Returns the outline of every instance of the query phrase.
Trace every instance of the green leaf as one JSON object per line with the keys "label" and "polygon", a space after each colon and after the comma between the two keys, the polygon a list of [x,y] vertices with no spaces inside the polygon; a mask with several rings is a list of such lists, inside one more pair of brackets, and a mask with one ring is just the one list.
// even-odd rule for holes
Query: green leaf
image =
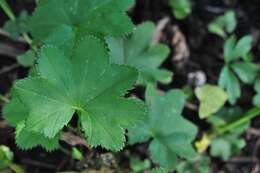
{"label": "green leaf", "polygon": [[171,82],[172,73],[166,70],[160,70],[159,68],[164,61],[167,57],[169,53],[169,49],[166,45],[158,44],[152,45],[152,40],[154,35],[155,29],[154,24],[150,22],[146,22],[141,25],[139,25],[135,31],[130,37],[126,39],[114,38],[110,37],[105,40],[107,40],[110,51],[111,62],[117,64],[126,64],[136,68],[140,72],[139,79],[139,83],[142,84],[152,83],[154,84],[158,81],[163,83],[167,83]]}
{"label": "green leaf", "polygon": [[220,36],[221,37],[225,38],[227,34],[225,33],[232,33],[235,29],[237,25],[237,22],[235,12],[231,10],[229,10],[223,15],[218,17],[214,20],[208,25],[208,29],[210,32]]}
{"label": "green leaf", "polygon": [[221,139],[214,139],[212,142],[210,152],[211,155],[217,157],[215,156],[219,156],[225,161],[227,161],[231,155],[231,146],[229,142],[225,140],[220,138]]}
{"label": "green leaf", "polygon": [[253,42],[252,36],[248,35],[243,37],[236,43],[236,37],[234,36],[229,37],[225,42],[224,49],[224,58],[227,63],[238,59],[243,57],[247,55],[250,51],[252,47],[252,40]]}
{"label": "green leaf", "polygon": [[29,29],[35,39],[39,41],[44,41],[55,32],[62,26],[66,27],[71,28],[76,35],[83,35],[90,34],[103,37],[106,36],[121,36],[132,32],[133,26],[131,20],[127,16],[125,12],[129,8],[133,5],[134,1],[132,0],[94,0],[48,0],[38,4],[38,6],[34,12],[33,15],[29,21]]}
{"label": "green leaf", "polygon": [[229,101],[231,104],[235,104],[237,99],[241,96],[240,84],[238,80],[231,70],[226,66],[222,69],[219,80],[219,86],[221,86],[227,92]]}
{"label": "green leaf", "polygon": [[13,152],[7,147],[8,146],[0,145],[0,170],[7,168],[13,161],[13,156],[14,158]]}
{"label": "green leaf", "polygon": [[28,51],[24,54],[23,55],[19,55],[17,58],[17,60],[19,63],[20,64],[25,67],[30,67],[34,65],[36,58],[35,53],[31,50]]}
{"label": "green leaf", "polygon": [[232,56],[237,57],[242,57],[249,53],[250,49],[251,51],[253,39],[251,35],[247,35],[247,36],[242,37],[238,42],[236,45],[234,55]]}
{"label": "green leaf", "polygon": [[[129,129],[129,137],[130,141],[137,138],[132,135],[139,135],[138,132],[140,132],[140,137],[144,133],[149,135],[153,139],[150,145],[149,149],[151,153],[151,156],[154,162],[159,163],[161,167],[171,170],[174,170],[176,167],[177,157],[185,158],[187,159],[192,158],[195,154],[194,150],[191,143],[195,137],[197,132],[197,128],[191,123],[185,119],[181,115],[185,102],[185,96],[183,92],[179,90],[173,90],[169,92],[164,96],[160,96],[157,94],[154,95],[155,91],[153,91],[153,87],[149,86],[147,90],[147,94],[151,94],[146,101],[149,108],[149,116],[147,120],[141,124],[138,124],[143,127],[134,127]],[[144,129],[142,131],[138,129]],[[143,143],[143,140],[139,141]]]}
{"label": "green leaf", "polygon": [[34,148],[38,146],[40,146],[47,150],[48,151],[52,151],[58,148],[59,146],[59,140],[60,136],[58,133],[55,137],[51,138],[48,138],[46,137],[42,134],[30,131],[29,132],[26,128],[25,130],[25,125],[23,121],[22,123],[18,124],[16,128],[16,135],[15,140],[16,138],[16,144],[17,144],[19,148],[26,150]]}
{"label": "green leaf", "polygon": [[11,20],[6,22],[3,28],[4,30],[10,34],[13,39],[17,39],[19,36],[26,32],[27,32],[27,27],[26,29],[27,25],[28,15],[26,11],[22,11],[20,15],[13,21]]}
{"label": "green leaf", "polygon": [[182,162],[178,164],[177,168],[177,172],[180,173],[209,173],[210,171],[210,158],[206,156],[202,155],[198,155],[198,156],[191,160],[183,161]]}
{"label": "green leaf", "polygon": [[28,115],[28,111],[21,101],[19,99],[15,94],[16,93],[12,93],[13,95],[13,97],[9,103],[5,105],[3,109],[3,113],[4,117],[8,124],[9,124],[14,127],[26,119]]}
{"label": "green leaf", "polygon": [[259,69],[255,64],[248,62],[240,62],[236,63],[233,63],[231,66],[233,70],[237,75],[240,79],[240,80],[244,82],[244,83],[251,84],[253,83],[255,79],[258,74]]}
{"label": "green leaf", "polygon": [[[225,161],[229,159],[232,155],[240,153],[245,145],[245,140],[242,136],[248,128],[250,124],[249,122],[239,126],[224,134],[220,135],[219,135],[213,139],[210,151],[211,155],[215,157],[218,157]],[[233,107],[231,108],[224,108],[213,116],[211,116],[208,120],[209,123],[212,124],[213,128],[217,130],[222,128],[224,126],[233,122],[242,117],[243,113],[239,107]]]}
{"label": "green leaf", "polygon": [[234,51],[236,44],[236,37],[234,35],[230,36],[225,42],[224,47],[224,58],[226,63],[227,61],[227,63],[232,61],[239,57],[235,57],[234,55]]}
{"label": "green leaf", "polygon": [[227,100],[228,97],[226,92],[221,88],[220,88],[217,86],[209,85],[205,85],[205,86],[197,88],[195,91],[196,96],[197,96],[200,101],[199,115],[201,119],[206,118],[215,113],[224,105]]}
{"label": "green leaf", "polygon": [[72,153],[71,154],[74,159],[79,160],[80,160],[80,161],[84,159],[84,157],[81,151],[79,150],[75,147],[72,148]]}
{"label": "green leaf", "polygon": [[130,166],[133,172],[136,173],[140,173],[147,169],[148,169],[151,167],[151,163],[150,160],[146,159],[144,160],[140,160],[138,157],[134,156],[130,158]]}
{"label": "green leaf", "polygon": [[131,89],[137,78],[137,72],[133,69],[125,66],[113,65],[109,65],[109,58],[105,46],[96,38],[89,36],[81,39],[75,46],[71,57],[65,56],[63,51],[54,46],[45,46],[40,53],[38,64],[38,76],[26,78],[17,82],[14,87],[21,100],[29,109],[29,114],[25,126],[25,130],[41,133],[48,138],[54,138],[59,132],[71,119],[74,113],[78,114],[89,144],[93,146],[101,145],[102,147],[113,150],[119,150],[123,147],[125,139],[124,134],[125,129],[133,125],[145,116],[146,112],[144,105],[139,101],[135,99],[127,99],[123,97],[127,90]]}
{"label": "green leaf", "polygon": [[192,11],[192,5],[190,0],[170,0],[170,5],[172,6],[173,10],[173,12],[176,18],[179,19],[183,19],[189,15]]}

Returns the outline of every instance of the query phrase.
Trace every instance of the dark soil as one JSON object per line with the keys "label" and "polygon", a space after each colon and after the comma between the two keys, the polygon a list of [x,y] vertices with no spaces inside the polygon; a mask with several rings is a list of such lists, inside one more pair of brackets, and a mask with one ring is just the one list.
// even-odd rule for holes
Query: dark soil
{"label": "dark soil", "polygon": [[[223,40],[207,31],[207,25],[211,20],[220,15],[229,9],[234,9],[237,13],[239,25],[236,31],[237,36],[241,36],[250,33],[254,35],[254,45],[253,52],[255,56],[255,61],[259,62],[260,51],[259,51],[260,21],[260,0],[241,1],[233,0],[193,0],[193,10],[192,14],[184,20],[176,20],[173,15],[171,9],[168,4],[168,0],[137,0],[136,5],[128,12],[135,24],[139,24],[148,20],[153,21],[157,23],[165,17],[170,17],[169,27],[178,26],[181,33],[183,33],[190,51],[190,55],[187,60],[173,61],[172,56],[176,50],[174,46],[171,44],[173,35],[165,28],[161,41],[169,45],[172,49],[172,53],[163,65],[163,67],[173,71],[175,75],[172,83],[168,85],[159,85],[160,89],[165,90],[172,88],[180,88],[189,83],[191,87],[195,87],[194,80],[193,82],[188,78],[188,74],[200,71],[207,76],[207,83],[216,84],[220,70],[223,65],[222,49],[223,45]],[[83,170],[86,168],[99,168],[108,165],[114,169],[118,169],[118,166],[125,169],[129,169],[129,153],[136,153],[143,157],[147,155],[145,144],[126,148],[122,153],[111,155],[111,153],[99,149],[95,151],[82,148],[86,156],[86,160],[79,162],[75,161],[69,156],[60,151],[49,153],[39,148],[34,149],[30,151],[22,151],[16,147],[14,139],[14,129],[6,125],[0,114],[0,144],[7,145],[14,151],[16,163],[25,167],[28,173],[50,173],[59,171],[78,170]],[[9,96],[12,84],[15,80],[26,76],[28,70],[17,65],[16,59],[13,55],[21,54],[28,49],[28,45],[21,41],[15,41],[5,35],[0,34],[0,94]],[[229,173],[258,173],[253,170],[257,167],[256,163],[250,159],[253,155],[257,155],[260,160],[259,145],[260,147],[260,136],[245,134],[247,140],[247,144],[241,154],[227,162],[223,162],[215,158],[212,158],[211,166],[214,173],[222,172]],[[11,0],[10,5],[17,15],[23,10],[32,12],[35,5],[33,0]],[[246,109],[251,106],[251,99],[254,92],[252,87],[243,86],[243,95],[239,101],[239,106]],[[185,111],[185,116],[199,126],[200,130],[205,130],[209,129],[209,125],[205,122],[199,119],[196,111],[186,108]],[[256,129],[260,130],[260,118],[256,118],[250,125]],[[0,25],[3,26],[7,19],[1,10],[0,15]],[[143,95],[143,88],[138,88],[132,92]],[[63,147],[69,149],[68,145],[62,143]],[[196,99],[193,104],[197,104]]]}

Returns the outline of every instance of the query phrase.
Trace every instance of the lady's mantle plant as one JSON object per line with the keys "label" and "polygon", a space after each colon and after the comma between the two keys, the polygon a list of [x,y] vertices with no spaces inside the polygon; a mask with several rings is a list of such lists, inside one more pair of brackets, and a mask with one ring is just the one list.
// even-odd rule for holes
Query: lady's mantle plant
{"label": "lady's mantle plant", "polygon": [[[25,79],[17,81],[13,89],[13,100],[4,108],[5,116],[8,122],[17,127],[16,136],[16,141],[21,148],[27,149],[40,145],[49,150],[56,148],[61,131],[69,122],[74,115],[77,114],[83,131],[84,131],[88,142],[91,146],[96,146],[100,145],[105,148],[113,150],[118,150],[122,149],[125,139],[124,133],[126,128],[132,125],[145,116],[146,112],[143,104],[135,99],[127,99],[123,97],[127,90],[131,89],[137,80],[138,74],[135,69],[125,66],[113,65],[109,63],[109,58],[107,49],[103,40],[103,36],[118,36],[131,32],[133,25],[124,12],[129,6],[133,4],[133,0],[118,1],[120,0],[98,0],[94,1],[86,0],[50,0],[46,1],[40,1],[33,15],[29,20],[28,28],[36,40],[45,44],[41,49],[36,67],[36,74],[32,75]],[[36,138],[27,138],[32,135]]]}

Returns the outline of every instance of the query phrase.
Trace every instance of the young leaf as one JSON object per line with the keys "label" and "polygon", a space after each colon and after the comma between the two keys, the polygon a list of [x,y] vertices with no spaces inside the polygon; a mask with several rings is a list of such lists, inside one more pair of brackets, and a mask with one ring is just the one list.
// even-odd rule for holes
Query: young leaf
{"label": "young leaf", "polygon": [[0,146],[0,170],[7,168],[13,161],[14,154],[13,153],[7,146],[1,145]]}
{"label": "young leaf", "polygon": [[232,33],[235,29],[237,25],[237,22],[235,12],[231,10],[228,10],[223,16],[219,16],[208,25],[208,29],[210,32],[220,36],[224,38],[226,37],[227,33]]}
{"label": "young leaf", "polygon": [[176,18],[179,19],[183,19],[191,13],[192,9],[191,10],[192,6],[192,5],[190,0],[170,0],[170,5],[172,6],[173,10],[173,12]]}
{"label": "young leaf", "polygon": [[[223,160],[225,160],[225,161],[229,159],[231,155],[240,153],[242,148],[245,146],[245,141],[241,136],[246,130],[249,126],[249,123],[246,123],[239,126],[224,134],[220,135],[219,135],[213,139],[211,145],[210,152],[212,156],[219,157]],[[214,129],[220,129],[224,126],[236,120],[240,117],[242,113],[240,109],[235,107],[236,108],[228,108],[230,109],[224,108],[222,109],[213,116],[209,117],[208,122],[212,125]]]}
{"label": "young leaf", "polygon": [[235,104],[236,100],[240,97],[241,93],[240,86],[239,82],[237,78],[229,68],[230,67],[225,66],[222,70],[220,75],[219,82],[219,86],[221,86],[227,92],[229,101],[231,104]]}
{"label": "young leaf", "polygon": [[225,41],[224,50],[224,58],[227,63],[231,62],[232,61],[236,60],[245,56],[248,54],[252,47],[252,36],[248,35],[243,37],[236,43],[236,37],[234,36],[232,36]]}
{"label": "young leaf", "polygon": [[141,160],[139,157],[135,156],[131,156],[130,159],[130,166],[133,172],[136,173],[140,173],[151,167],[151,161],[149,159]]}
{"label": "young leaf", "polygon": [[139,77],[139,84],[155,83],[158,81],[164,83],[170,83],[172,76],[171,72],[164,70],[159,69],[160,66],[167,57],[169,53],[169,49],[167,46],[160,44],[152,45],[152,41],[155,30],[154,24],[150,22],[146,22],[139,26],[137,28],[130,38],[124,39],[108,37],[107,40],[110,51],[111,62],[118,64],[126,64],[131,66],[137,68],[140,74]]}
{"label": "young leaf", "polygon": [[226,63],[228,63],[234,60],[236,60],[234,59],[238,57],[234,57],[234,51],[236,44],[236,38],[234,35],[230,37],[225,41],[224,48],[224,58]]}
{"label": "young leaf", "polygon": [[251,35],[247,35],[247,36],[242,37],[238,42],[236,46],[234,51],[234,55],[232,56],[237,57],[242,57],[249,53],[250,49],[251,51],[253,39]]}
{"label": "young leaf", "polygon": [[[154,95],[155,92],[150,90],[156,90],[149,86],[146,94],[153,94],[145,98],[151,99],[146,101],[148,105],[149,109],[149,115],[148,120],[134,127],[129,129],[129,139],[131,143],[135,142],[143,142],[143,140],[137,141],[135,135],[139,135],[138,132],[141,132],[140,136],[144,134],[149,134],[149,138],[153,138],[149,148],[153,161],[160,164],[162,167],[170,170],[174,170],[176,168],[177,156],[188,159],[194,156],[195,152],[191,144],[192,141],[196,135],[197,129],[194,125],[182,117],[181,113],[183,109],[185,102],[185,97],[184,93],[179,90],[173,90],[168,93],[164,96]],[[139,129],[143,129],[143,131],[137,130]]]}
{"label": "young leaf", "polygon": [[137,76],[137,72],[133,69],[125,66],[113,65],[109,65],[109,58],[105,46],[96,38],[89,36],[80,40],[75,46],[71,57],[65,56],[63,51],[53,46],[45,46],[42,50],[39,57],[38,66],[39,75],[21,80],[16,83],[14,88],[22,102],[29,108],[29,114],[25,126],[25,130],[41,133],[50,138],[54,138],[63,127],[68,124],[74,113],[78,114],[89,144],[93,146],[101,145],[102,147],[113,150],[120,150],[123,146],[125,140],[124,133],[124,129],[134,124],[146,114],[145,108],[141,102],[134,99],[127,99],[123,98],[123,94],[132,87],[136,80]]}
{"label": "young leaf", "polygon": [[94,0],[47,0],[39,3],[36,9],[28,23],[30,31],[35,39],[39,41],[44,41],[61,26],[65,26],[71,28],[76,35],[80,35],[91,34],[98,36],[121,36],[129,33],[133,30],[133,25],[131,21],[124,12],[135,2],[132,0]]}
{"label": "young leaf", "polygon": [[205,85],[205,86],[197,88],[195,91],[196,96],[197,96],[200,101],[199,115],[201,119],[206,118],[214,113],[216,113],[225,103],[228,97],[225,91],[217,86],[209,85]]}

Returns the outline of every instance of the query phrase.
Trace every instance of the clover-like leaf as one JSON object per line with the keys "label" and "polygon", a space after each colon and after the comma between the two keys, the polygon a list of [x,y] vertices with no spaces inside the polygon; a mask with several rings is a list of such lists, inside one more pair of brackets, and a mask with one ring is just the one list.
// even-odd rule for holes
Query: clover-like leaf
{"label": "clover-like leaf", "polygon": [[118,64],[126,64],[131,66],[137,68],[140,74],[139,77],[139,84],[155,83],[158,81],[163,83],[167,83],[171,82],[172,73],[166,70],[160,69],[159,68],[166,58],[169,53],[169,48],[162,44],[152,44],[152,40],[154,35],[155,29],[154,24],[150,22],[146,22],[138,26],[134,33],[130,37],[125,39],[109,37],[107,40],[110,51],[111,62]]}
{"label": "clover-like leaf", "polygon": [[[197,132],[197,128],[191,123],[187,120],[183,118],[181,114],[185,103],[185,96],[183,92],[179,90],[173,90],[168,93],[164,96],[160,96],[156,94],[153,88],[149,86],[146,94],[149,95],[145,97],[150,100],[145,100],[149,108],[149,113],[148,120],[139,124],[134,127],[129,129],[129,139],[130,143],[144,142],[143,138],[149,139],[149,137],[153,139],[151,142],[149,149],[150,150],[153,161],[160,164],[160,166],[169,170],[173,170],[176,168],[177,158],[179,157],[188,159],[193,157],[195,153],[191,143],[195,137]],[[143,136],[139,142],[135,135]],[[142,128],[142,131],[138,130]],[[138,132],[142,132],[139,135]]]}
{"label": "clover-like leaf", "polygon": [[229,67],[225,66],[222,70],[220,75],[219,82],[219,86],[221,86],[226,91],[228,95],[228,99],[231,104],[235,104],[237,99],[239,98],[241,94],[240,85],[239,81],[235,75],[230,69]]}
{"label": "clover-like leaf", "polygon": [[247,55],[251,49],[252,47],[252,43],[253,39],[251,35],[248,35],[243,37],[239,40],[237,42],[237,38],[233,35],[232,35],[225,41],[224,50],[224,58],[227,63],[232,62],[230,61],[238,60],[238,59],[243,57]]}
{"label": "clover-like leaf", "polygon": [[199,115],[201,119],[206,118],[214,113],[215,113],[224,105],[227,100],[228,97],[225,91],[221,88],[217,86],[210,85],[207,85],[200,87],[195,90],[196,95],[200,101]]}
{"label": "clover-like leaf", "polygon": [[208,30],[212,33],[216,34],[224,38],[227,36],[227,33],[232,33],[235,29],[237,25],[236,15],[234,11],[230,10],[223,15],[218,17],[211,22],[208,26]]}
{"label": "clover-like leaf", "polygon": [[176,18],[179,19],[183,19],[189,15],[192,11],[192,2],[189,0],[170,0],[170,5],[172,6],[173,10],[173,12]]}
{"label": "clover-like leaf", "polygon": [[67,0],[48,0],[44,1],[40,1],[36,9],[28,23],[28,27],[34,38],[39,41],[44,41],[54,33],[62,27],[66,27],[71,29],[75,35],[75,37],[86,34],[92,34],[98,36],[119,36],[127,34],[131,32],[133,28],[133,25],[131,21],[128,17],[125,12],[135,2],[132,0]]}
{"label": "clover-like leaf", "polygon": [[247,84],[251,84],[253,83],[255,79],[258,74],[260,68],[256,65],[254,63],[246,62],[239,62],[237,63],[233,63],[231,66],[233,70],[240,79],[243,82]]}
{"label": "clover-like leaf", "polygon": [[64,126],[68,124],[74,113],[78,114],[82,127],[85,132],[88,143],[93,146],[100,146],[113,150],[120,150],[123,146],[125,139],[124,133],[125,129],[134,124],[145,116],[146,112],[144,105],[135,99],[127,99],[123,97],[127,90],[131,89],[137,78],[137,74],[136,70],[125,66],[113,65],[109,65],[109,57],[105,47],[96,37],[87,36],[76,43],[71,56],[66,56],[62,50],[54,46],[45,46],[40,53],[38,63],[38,76],[30,77],[16,82],[14,88],[23,104],[29,109],[29,114],[26,120],[24,129],[30,131],[43,134],[49,138],[54,138]]}

